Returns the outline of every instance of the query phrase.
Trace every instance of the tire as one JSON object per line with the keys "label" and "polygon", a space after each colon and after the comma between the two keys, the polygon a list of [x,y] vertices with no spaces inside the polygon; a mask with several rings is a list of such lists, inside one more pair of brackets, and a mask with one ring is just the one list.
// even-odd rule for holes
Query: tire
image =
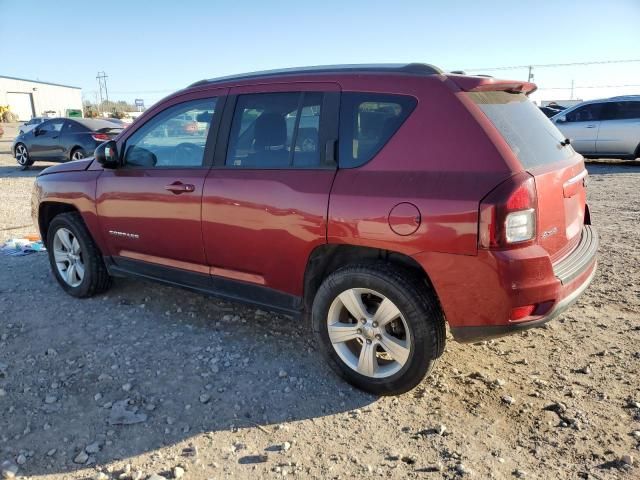
{"label": "tire", "polygon": [[111,286],[111,280],[101,254],[98,248],[91,237],[81,217],[77,212],[58,214],[50,223],[47,235],[47,248],[50,265],[54,276],[63,289],[69,294],[75,297],[81,298],[90,297],[105,291]]}
{"label": "tire", "polygon": [[18,143],[15,148],[15,156],[16,160],[23,170],[27,169],[35,162],[31,158],[26,145],[22,143]]}
{"label": "tire", "polygon": [[[315,337],[324,355],[332,369],[348,382],[361,389],[379,395],[395,395],[409,391],[419,384],[430,372],[444,349],[445,339],[445,321],[437,299],[425,281],[409,272],[387,263],[374,263],[349,266],[339,269],[324,280],[315,297],[312,309],[312,324]],[[362,318],[355,319],[353,298],[360,300],[359,305],[365,308],[365,324]],[[384,319],[383,312],[389,312],[388,318],[396,318],[381,328],[374,319]],[[388,346],[393,347],[394,355],[389,354]],[[396,340],[395,346],[390,340]]]}
{"label": "tire", "polygon": [[77,147],[72,150],[70,154],[70,159],[71,161],[86,158],[86,152],[81,148]]}

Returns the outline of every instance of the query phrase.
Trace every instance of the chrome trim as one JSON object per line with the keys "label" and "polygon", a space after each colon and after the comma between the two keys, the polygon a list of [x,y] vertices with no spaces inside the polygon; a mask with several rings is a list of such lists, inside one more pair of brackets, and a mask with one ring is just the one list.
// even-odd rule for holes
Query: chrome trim
{"label": "chrome trim", "polygon": [[588,175],[588,171],[585,169],[580,172],[580,173],[566,181],[563,186],[573,185],[571,184],[577,183],[582,180]]}

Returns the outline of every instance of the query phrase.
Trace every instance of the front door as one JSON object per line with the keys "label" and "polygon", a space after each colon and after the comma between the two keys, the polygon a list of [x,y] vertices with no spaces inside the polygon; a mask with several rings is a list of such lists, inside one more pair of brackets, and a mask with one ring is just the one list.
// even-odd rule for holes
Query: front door
{"label": "front door", "polygon": [[60,137],[62,128],[65,121],[64,119],[54,119],[45,122],[35,128],[32,133],[34,138],[30,150],[32,159],[55,160],[60,160]]}
{"label": "front door", "polygon": [[326,227],[329,196],[336,169],[332,151],[337,137],[337,115],[340,87],[334,83],[305,84],[251,86],[232,89],[226,107],[214,166],[205,181],[203,203],[203,235],[206,255],[214,281],[221,279],[238,281],[246,285],[262,285],[278,291],[267,303],[275,304],[287,297],[278,296],[283,292],[294,297],[300,297],[307,258],[314,248],[326,242]]}
{"label": "front door", "polygon": [[140,271],[141,267],[171,267],[177,276],[184,272],[199,274],[208,280],[208,268],[206,264],[202,239],[201,218],[201,204],[204,180],[211,164],[215,128],[226,90],[217,92],[218,96],[209,95],[176,102],[160,111],[125,138],[119,147],[124,163],[123,167],[112,170],[105,169],[98,179],[97,192],[97,211],[103,236],[115,263],[122,268]]}
{"label": "front door", "polygon": [[602,103],[586,104],[575,109],[565,115],[566,121],[562,122],[556,121],[558,127],[565,136],[567,138],[571,139],[571,143],[575,150],[583,154],[592,154],[596,152],[596,143],[601,121]]}

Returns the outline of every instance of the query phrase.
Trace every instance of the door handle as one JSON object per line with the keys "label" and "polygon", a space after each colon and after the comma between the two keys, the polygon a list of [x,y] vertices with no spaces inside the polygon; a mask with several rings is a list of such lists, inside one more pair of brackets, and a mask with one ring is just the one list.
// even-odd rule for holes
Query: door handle
{"label": "door handle", "polygon": [[596,128],[596,125],[587,125],[586,128]]}
{"label": "door handle", "polygon": [[192,184],[184,184],[181,182],[177,181],[173,183],[165,186],[165,189],[175,194],[179,194],[187,192],[191,192],[195,191],[195,186]]}

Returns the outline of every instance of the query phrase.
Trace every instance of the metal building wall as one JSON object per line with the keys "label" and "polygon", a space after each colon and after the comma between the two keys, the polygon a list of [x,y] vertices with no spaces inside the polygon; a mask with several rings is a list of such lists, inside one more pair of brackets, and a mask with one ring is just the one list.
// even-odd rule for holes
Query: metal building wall
{"label": "metal building wall", "polygon": [[[32,96],[34,112],[35,116],[44,116],[47,111],[55,112],[47,114],[50,116],[65,116],[68,109],[76,109],[82,111],[82,97],[80,88],[26,80],[9,78],[0,76],[0,105],[5,105],[9,104],[8,92],[26,93]],[[21,121],[26,120],[21,118]]]}

